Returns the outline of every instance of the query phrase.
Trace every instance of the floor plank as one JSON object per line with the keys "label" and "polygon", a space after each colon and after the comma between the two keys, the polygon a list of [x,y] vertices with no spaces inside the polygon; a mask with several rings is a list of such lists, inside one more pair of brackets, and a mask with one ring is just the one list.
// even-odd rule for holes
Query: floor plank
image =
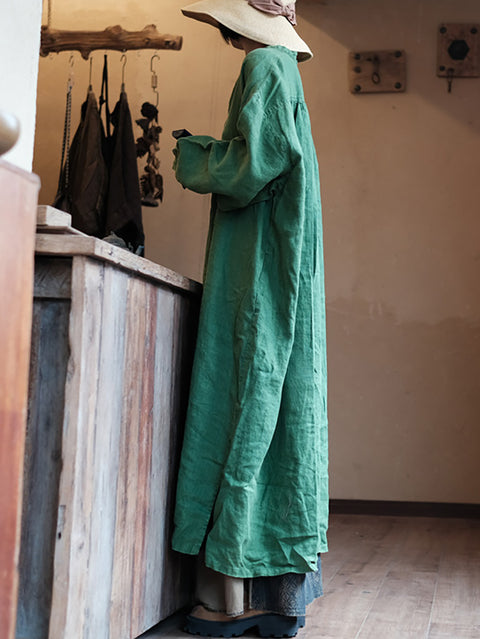
{"label": "floor plank", "polygon": [[395,526],[402,539],[398,554],[391,557],[391,564],[383,582],[379,588],[378,594],[358,635],[359,639],[368,639],[378,637],[402,637],[415,639],[427,636],[441,555],[441,543],[434,527],[437,522],[427,519],[419,518],[401,522]]}
{"label": "floor plank", "polygon": [[[323,582],[325,595],[309,606],[306,627],[297,634],[299,639],[477,639],[480,635],[480,520],[333,514],[330,521],[329,539],[330,551],[322,557]],[[184,639],[188,636],[182,630],[183,615],[176,615],[145,634],[142,639]],[[254,633],[243,636],[255,637]]]}
{"label": "floor plank", "polygon": [[480,522],[473,520],[459,520],[445,537],[445,551],[442,556],[439,569],[438,582],[432,607],[431,622],[428,639],[442,639],[448,637],[458,639],[472,639],[480,637]]}

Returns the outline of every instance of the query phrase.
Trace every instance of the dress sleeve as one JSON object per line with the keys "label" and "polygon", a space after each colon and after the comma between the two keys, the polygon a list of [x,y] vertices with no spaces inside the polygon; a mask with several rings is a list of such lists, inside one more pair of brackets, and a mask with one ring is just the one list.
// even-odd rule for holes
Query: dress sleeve
{"label": "dress sleeve", "polygon": [[301,153],[294,123],[294,105],[286,98],[282,78],[266,69],[247,69],[245,73],[246,77],[241,106],[236,125],[238,135],[230,140],[218,140],[209,136],[193,136],[179,140],[175,152],[176,157],[174,165],[177,179],[183,186],[199,193],[216,193],[218,206],[225,211],[246,207],[264,187],[277,178],[288,172],[299,158]]}

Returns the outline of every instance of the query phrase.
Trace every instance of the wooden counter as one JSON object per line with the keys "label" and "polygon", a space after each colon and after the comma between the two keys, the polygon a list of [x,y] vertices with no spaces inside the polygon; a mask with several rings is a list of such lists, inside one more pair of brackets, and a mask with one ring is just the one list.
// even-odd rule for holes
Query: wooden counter
{"label": "wooden counter", "polygon": [[17,632],[18,639],[73,639],[87,636],[96,639],[132,639],[191,601],[191,566],[169,548],[176,473],[184,420],[201,285],[106,242],[74,232],[55,210],[42,208],[36,243],[35,281],[27,452],[27,475],[21,563],[21,591]]}

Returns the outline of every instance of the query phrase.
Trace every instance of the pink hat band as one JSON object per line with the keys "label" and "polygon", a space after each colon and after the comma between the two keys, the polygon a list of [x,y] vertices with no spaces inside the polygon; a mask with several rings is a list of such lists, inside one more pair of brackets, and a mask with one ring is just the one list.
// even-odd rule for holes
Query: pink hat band
{"label": "pink hat band", "polygon": [[296,17],[295,2],[291,2],[290,4],[285,4],[280,0],[248,0],[248,4],[257,9],[265,13],[284,16],[292,25],[296,25]]}

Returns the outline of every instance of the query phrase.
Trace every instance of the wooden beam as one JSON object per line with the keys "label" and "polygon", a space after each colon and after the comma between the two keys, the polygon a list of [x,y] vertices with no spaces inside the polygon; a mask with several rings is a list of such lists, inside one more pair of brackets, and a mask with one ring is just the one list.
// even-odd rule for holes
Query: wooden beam
{"label": "wooden beam", "polygon": [[119,25],[108,27],[102,31],[71,31],[52,29],[45,25],[42,26],[41,37],[40,55],[45,57],[52,52],[71,51],[75,50],[80,52],[83,58],[87,59],[93,50],[105,49],[121,51],[145,49],[158,49],[181,50],[183,40],[182,36],[167,35],[158,33],[156,26],[152,24],[145,27],[140,31],[127,31]]}

